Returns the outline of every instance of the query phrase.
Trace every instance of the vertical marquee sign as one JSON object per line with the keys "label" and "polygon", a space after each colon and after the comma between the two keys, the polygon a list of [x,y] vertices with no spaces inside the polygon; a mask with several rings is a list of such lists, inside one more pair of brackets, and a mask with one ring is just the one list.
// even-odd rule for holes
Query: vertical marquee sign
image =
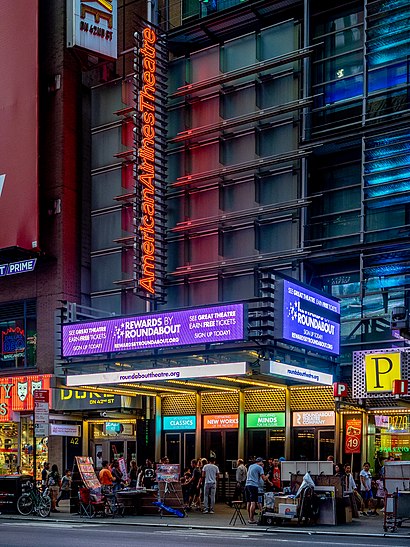
{"label": "vertical marquee sign", "polygon": [[136,198],[134,203],[135,235],[136,239],[134,269],[136,292],[141,293],[148,299],[160,301],[164,300],[164,278],[166,270],[166,257],[165,234],[166,227],[165,204],[166,162],[166,134],[167,126],[166,107],[167,93],[166,82],[167,50],[165,40],[160,30],[147,23],[141,23],[139,31],[135,33],[136,47],[135,78],[136,125],[135,138],[136,159],[135,172],[135,192]]}

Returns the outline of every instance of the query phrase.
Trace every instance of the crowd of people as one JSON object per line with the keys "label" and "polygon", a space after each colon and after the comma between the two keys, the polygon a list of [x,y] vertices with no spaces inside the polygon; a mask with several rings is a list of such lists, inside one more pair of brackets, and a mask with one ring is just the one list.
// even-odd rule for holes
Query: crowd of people
{"label": "crowd of people", "polygon": [[[242,458],[236,461],[236,482],[232,500],[246,502],[249,524],[256,524],[255,516],[257,508],[262,511],[264,492],[281,492],[281,469],[280,464],[285,458],[269,458],[265,460],[261,457],[250,459],[247,466]],[[350,464],[334,463],[331,455],[327,461],[333,461],[334,476],[340,477],[343,493],[352,497],[357,509],[357,513],[364,517],[378,515],[378,510],[383,510],[385,492],[384,487],[384,467],[382,463],[376,477],[370,471],[370,462],[364,463],[356,481],[354,478]],[[208,459],[204,458],[192,459],[190,466],[184,470],[181,479],[183,502],[186,509],[199,511],[210,514],[214,513],[218,478],[221,474],[213,456]],[[114,459],[110,464],[106,459],[102,463],[102,468],[98,474],[103,493],[115,493],[124,487],[153,489],[157,482],[155,464],[148,458],[143,465],[139,466],[132,459],[126,478],[120,468],[118,460]],[[60,501],[70,497],[72,474],[68,468],[61,477],[57,465],[46,462],[43,467],[41,478],[43,489],[48,488],[52,503],[51,512],[59,512],[57,508]],[[169,460],[166,456],[161,459],[160,464],[168,464]]]}
{"label": "crowd of people", "polygon": [[69,499],[70,495],[72,476],[72,471],[66,468],[64,476],[60,475],[57,464],[53,464],[50,469],[50,462],[44,462],[41,474],[41,482],[43,490],[48,489],[51,502],[51,512],[56,513],[60,512],[57,508],[61,499]]}
{"label": "crowd of people", "polygon": [[[378,510],[384,511],[384,505],[385,490],[384,483],[384,466],[382,465],[378,473],[374,475],[370,472],[370,462],[364,462],[358,477],[358,483],[357,485],[352,473],[351,464],[342,465],[341,463],[334,463],[334,475],[340,477],[344,494],[352,496],[358,512],[362,516],[378,516]],[[393,460],[395,458],[387,458]]]}

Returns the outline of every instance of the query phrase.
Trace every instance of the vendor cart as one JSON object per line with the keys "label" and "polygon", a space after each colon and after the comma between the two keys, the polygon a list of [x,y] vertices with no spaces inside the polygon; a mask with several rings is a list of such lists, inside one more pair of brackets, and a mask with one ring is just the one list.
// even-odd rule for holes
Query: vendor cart
{"label": "vendor cart", "polygon": [[405,523],[410,521],[410,491],[399,491],[398,489],[392,494],[386,493],[385,499],[384,522],[384,532],[394,532]]}
{"label": "vendor cart", "polygon": [[274,492],[269,492],[264,494],[264,505],[260,515],[259,524],[271,526],[277,524],[281,524],[285,521],[290,519],[297,518],[298,500],[295,496],[280,494],[276,495]]}

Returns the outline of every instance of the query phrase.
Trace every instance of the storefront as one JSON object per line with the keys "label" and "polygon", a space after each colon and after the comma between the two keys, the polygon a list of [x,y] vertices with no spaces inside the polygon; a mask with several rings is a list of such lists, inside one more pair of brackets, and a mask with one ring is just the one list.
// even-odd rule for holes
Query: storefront
{"label": "storefront", "polygon": [[391,457],[397,460],[410,460],[410,417],[408,381],[410,366],[410,351],[404,348],[384,349],[355,352],[353,356],[353,383],[352,387],[353,397],[362,401],[367,412],[365,417],[366,423],[362,455],[363,459],[367,459],[372,465],[374,472],[378,472],[385,458]]}
{"label": "storefront", "polygon": [[[1,377],[0,382],[0,474],[7,474],[16,472],[18,464],[24,473],[32,474],[34,461],[34,436],[33,413],[34,406],[33,391],[41,389],[49,389],[51,375],[34,375],[32,376],[21,376]],[[47,461],[49,449],[48,444],[48,435],[43,437],[36,437],[36,452],[37,470],[41,469],[43,462]]]}
{"label": "storefront", "polygon": [[278,458],[285,455],[285,412],[268,413],[264,413],[248,413],[245,418],[246,434],[246,452],[248,461],[254,457],[262,456]]}
{"label": "storefront", "polygon": [[67,435],[64,439],[65,455],[64,465],[71,467],[75,456],[82,455],[86,452],[92,457],[97,468],[101,468],[103,460],[111,461],[118,458],[124,457],[127,463],[137,458],[137,441],[139,437],[141,448],[146,444],[155,442],[150,432],[150,423],[152,428],[153,420],[149,420],[149,404],[147,413],[146,398],[142,397],[116,394],[113,390],[107,388],[106,392],[96,389],[95,391],[84,389],[79,390],[60,387],[53,390],[53,408],[71,418],[77,424],[81,424],[81,437],[71,437]]}
{"label": "storefront", "polygon": [[327,457],[331,456],[335,457],[335,412],[330,410],[326,411],[318,411],[312,410],[310,411],[293,412],[292,416],[293,434],[292,440],[293,444],[292,450],[294,460],[301,461],[305,460],[310,461],[326,461]]}
{"label": "storefront", "polygon": [[195,449],[196,431],[196,426],[197,422],[196,415],[188,416],[164,416],[162,426],[163,433],[162,444],[164,447],[164,454],[166,454],[171,462],[180,464],[182,469],[189,467],[191,460],[196,457]]}

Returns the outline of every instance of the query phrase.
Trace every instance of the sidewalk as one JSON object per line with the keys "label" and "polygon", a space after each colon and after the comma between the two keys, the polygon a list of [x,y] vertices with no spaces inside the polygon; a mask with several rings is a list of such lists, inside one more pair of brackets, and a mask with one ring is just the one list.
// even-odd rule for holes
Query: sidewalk
{"label": "sidewalk", "polygon": [[[389,532],[385,533],[383,529],[383,516],[371,517],[362,517],[358,519],[353,519],[352,523],[336,526],[328,526],[320,525],[307,527],[298,525],[295,519],[291,520],[283,525],[277,526],[241,525],[238,519],[235,526],[228,526],[234,511],[234,509],[224,504],[217,504],[215,508],[215,514],[205,514],[198,512],[189,512],[186,518],[179,518],[173,515],[167,516],[154,515],[140,516],[130,516],[110,518],[97,517],[92,519],[74,514],[70,514],[68,502],[61,502],[59,507],[60,513],[52,513],[46,520],[36,516],[24,517],[20,515],[3,513],[0,519],[17,520],[45,520],[49,522],[92,523],[97,525],[109,522],[112,525],[123,525],[189,528],[207,529],[207,528],[250,532],[283,533],[308,533],[312,535],[339,535],[377,537],[405,537],[410,539],[410,522],[393,533]],[[246,522],[247,520],[246,510],[241,510]]]}

